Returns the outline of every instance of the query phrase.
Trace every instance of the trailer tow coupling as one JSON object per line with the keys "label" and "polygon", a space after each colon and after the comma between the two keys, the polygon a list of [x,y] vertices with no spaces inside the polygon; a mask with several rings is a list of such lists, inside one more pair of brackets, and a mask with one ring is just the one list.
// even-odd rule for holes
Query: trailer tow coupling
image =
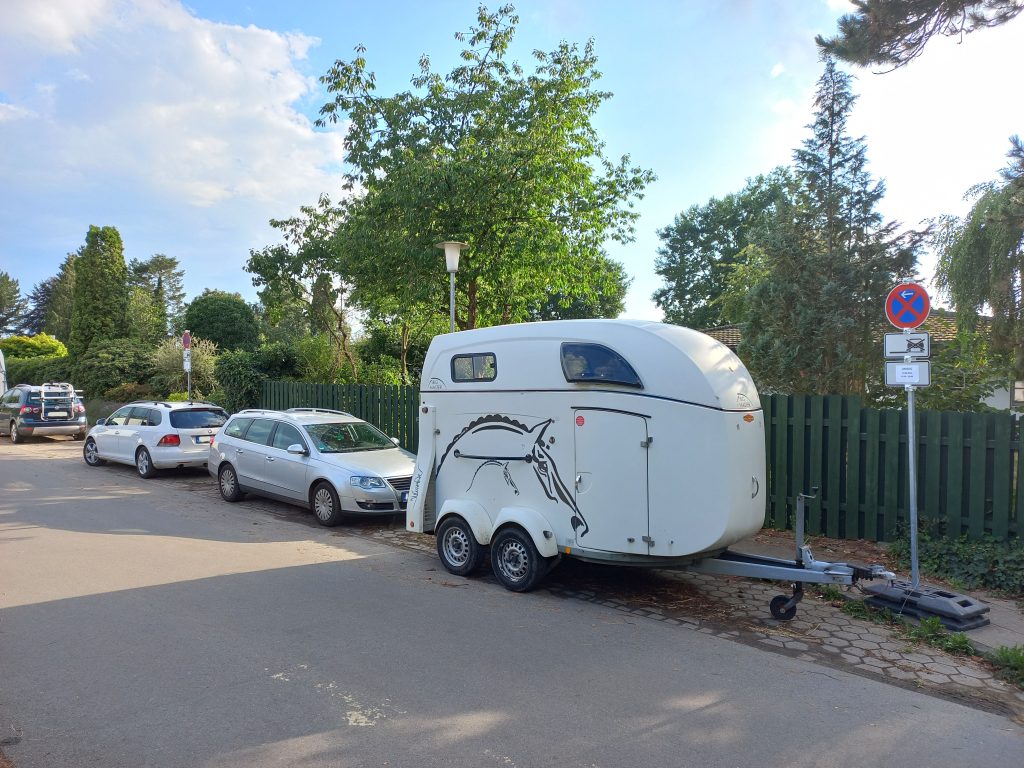
{"label": "trailer tow coupling", "polygon": [[806,499],[814,498],[816,487],[810,495],[800,493],[797,497],[796,537],[797,541],[796,556],[793,560],[732,552],[727,550],[716,557],[703,559],[689,566],[689,570],[710,574],[783,581],[788,581],[793,584],[792,595],[778,595],[770,601],[769,608],[773,617],[779,620],[791,620],[796,614],[796,607],[803,597],[803,584],[820,584],[851,585],[863,580],[885,579],[892,582],[896,575],[879,565],[867,566],[816,560],[804,540],[804,516]]}

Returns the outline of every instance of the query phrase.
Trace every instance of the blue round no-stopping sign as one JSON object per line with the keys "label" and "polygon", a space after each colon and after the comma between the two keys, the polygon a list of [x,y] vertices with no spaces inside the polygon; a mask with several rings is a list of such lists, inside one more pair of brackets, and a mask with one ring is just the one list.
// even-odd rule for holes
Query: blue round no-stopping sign
{"label": "blue round no-stopping sign", "polygon": [[885,311],[886,317],[893,326],[902,329],[913,329],[921,325],[927,318],[930,312],[930,298],[925,288],[917,283],[903,283],[894,287],[889,293],[885,302]]}

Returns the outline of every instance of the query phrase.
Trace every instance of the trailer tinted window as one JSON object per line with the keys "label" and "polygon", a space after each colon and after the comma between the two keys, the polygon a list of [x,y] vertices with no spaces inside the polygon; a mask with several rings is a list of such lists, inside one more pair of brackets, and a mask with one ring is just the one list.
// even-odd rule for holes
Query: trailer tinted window
{"label": "trailer tinted window", "polygon": [[482,353],[481,354],[459,355],[453,356],[451,364],[453,382],[492,381],[496,378],[496,359],[493,353]]}
{"label": "trailer tinted window", "polygon": [[576,343],[564,343],[561,347],[561,361],[563,372],[567,381],[572,382],[616,384],[640,388],[642,384],[634,369],[621,355],[603,345]]}

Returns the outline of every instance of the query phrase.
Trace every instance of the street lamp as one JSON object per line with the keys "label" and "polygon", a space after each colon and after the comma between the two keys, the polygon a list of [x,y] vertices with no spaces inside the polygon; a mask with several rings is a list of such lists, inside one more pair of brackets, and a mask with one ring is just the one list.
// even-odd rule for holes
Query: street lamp
{"label": "street lamp", "polygon": [[450,332],[455,332],[455,275],[458,270],[459,259],[461,251],[469,247],[467,243],[452,241],[447,241],[436,244],[436,247],[443,249],[445,254],[445,259],[447,271],[450,276]]}

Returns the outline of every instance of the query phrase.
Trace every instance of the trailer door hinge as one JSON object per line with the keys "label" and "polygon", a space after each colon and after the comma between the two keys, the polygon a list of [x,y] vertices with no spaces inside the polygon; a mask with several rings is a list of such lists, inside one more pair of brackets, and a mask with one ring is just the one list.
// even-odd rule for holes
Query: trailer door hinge
{"label": "trailer door hinge", "polygon": [[654,546],[655,542],[653,538],[649,536],[642,536],[641,539],[642,541],[650,546]]}
{"label": "trailer door hinge", "polygon": [[649,448],[653,442],[654,439],[652,435],[645,440],[640,443],[641,447],[645,448]]}

